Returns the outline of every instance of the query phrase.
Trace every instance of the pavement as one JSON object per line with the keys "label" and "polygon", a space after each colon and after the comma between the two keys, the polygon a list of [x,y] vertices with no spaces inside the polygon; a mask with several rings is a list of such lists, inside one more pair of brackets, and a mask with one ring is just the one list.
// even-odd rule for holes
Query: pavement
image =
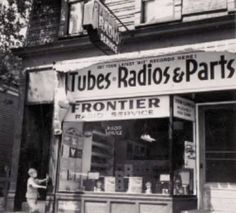
{"label": "pavement", "polygon": [[[28,210],[28,204],[25,202],[23,202],[22,205],[22,210],[20,211],[6,211],[2,208],[0,208],[0,213],[26,213],[30,212]],[[40,213],[44,213],[45,205],[45,201],[38,201],[38,204],[37,205]]]}

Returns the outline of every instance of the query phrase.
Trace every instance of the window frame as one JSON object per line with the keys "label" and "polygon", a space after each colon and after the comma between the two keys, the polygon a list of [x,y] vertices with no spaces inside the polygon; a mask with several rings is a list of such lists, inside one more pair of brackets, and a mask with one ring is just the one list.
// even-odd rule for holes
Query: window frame
{"label": "window frame", "polygon": [[[182,0],[173,0],[173,16],[171,17],[163,18],[159,18],[161,19],[154,22],[146,23],[148,22],[143,22],[144,16],[144,5],[146,2],[153,1],[157,1],[155,0],[135,0],[135,27],[150,25],[175,21],[181,20],[182,16]],[[164,1],[166,0],[161,0]]]}
{"label": "window frame", "polygon": [[[84,0],[61,0],[61,13],[60,17],[59,34],[58,32],[59,37],[72,37],[81,35],[85,34],[85,30],[82,30],[77,33],[73,34],[69,34],[70,12],[70,5],[73,4],[80,2],[82,3],[82,6],[84,6],[84,2],[85,4]],[[84,14],[84,7],[83,8],[83,12]],[[83,19],[83,14],[82,15],[82,21]]]}

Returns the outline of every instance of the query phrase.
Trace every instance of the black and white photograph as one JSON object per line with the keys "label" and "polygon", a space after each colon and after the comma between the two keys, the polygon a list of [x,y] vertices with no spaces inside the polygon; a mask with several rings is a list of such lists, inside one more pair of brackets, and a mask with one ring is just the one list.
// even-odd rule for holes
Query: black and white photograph
{"label": "black and white photograph", "polygon": [[236,213],[236,0],[0,0],[0,213]]}

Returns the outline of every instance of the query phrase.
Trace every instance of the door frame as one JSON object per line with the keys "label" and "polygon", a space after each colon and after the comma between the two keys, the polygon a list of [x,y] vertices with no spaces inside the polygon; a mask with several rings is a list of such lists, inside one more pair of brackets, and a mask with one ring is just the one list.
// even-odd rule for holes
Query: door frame
{"label": "door frame", "polygon": [[205,130],[204,119],[205,113],[204,115],[205,110],[210,108],[214,106],[217,106],[231,104],[236,104],[236,101],[218,101],[216,102],[212,102],[196,103],[196,151],[197,159],[196,163],[197,169],[197,189],[198,205],[198,209],[202,209],[204,206],[204,194],[205,174]]}

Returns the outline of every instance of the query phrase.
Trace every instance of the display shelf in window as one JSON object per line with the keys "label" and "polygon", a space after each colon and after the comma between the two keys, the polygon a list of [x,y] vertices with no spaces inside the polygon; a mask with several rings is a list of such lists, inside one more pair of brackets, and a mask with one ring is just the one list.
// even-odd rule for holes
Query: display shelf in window
{"label": "display shelf in window", "polygon": [[99,175],[112,175],[113,173],[114,153],[114,141],[113,137],[109,136],[108,136],[102,132],[98,131],[99,130],[94,130],[92,133],[92,143],[91,166],[91,170],[94,172],[98,172],[102,173]]}
{"label": "display shelf in window", "polygon": [[101,169],[106,169],[110,166],[108,164],[104,163],[102,163],[92,162],[91,167],[94,168],[101,168],[99,169],[103,168]]}

